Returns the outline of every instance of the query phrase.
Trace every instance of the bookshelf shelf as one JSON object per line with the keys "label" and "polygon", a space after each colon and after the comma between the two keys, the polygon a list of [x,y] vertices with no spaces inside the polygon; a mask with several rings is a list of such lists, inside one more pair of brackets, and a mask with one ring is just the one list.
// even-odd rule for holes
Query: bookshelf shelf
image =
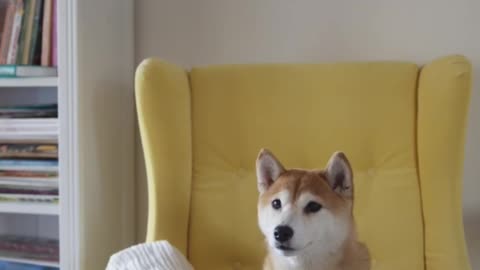
{"label": "bookshelf shelf", "polygon": [[0,255],[0,260],[5,261],[11,262],[28,264],[40,266],[53,267],[59,267],[59,263],[46,261],[18,258],[3,256]]}
{"label": "bookshelf shelf", "polygon": [[39,78],[0,78],[0,88],[4,88],[9,87],[7,88],[20,87],[57,87],[58,85],[58,78],[56,77],[41,77]]}
{"label": "bookshelf shelf", "polygon": [[59,214],[59,208],[58,204],[39,203],[5,202],[0,202],[0,213],[10,213],[23,214],[46,215],[55,216]]}

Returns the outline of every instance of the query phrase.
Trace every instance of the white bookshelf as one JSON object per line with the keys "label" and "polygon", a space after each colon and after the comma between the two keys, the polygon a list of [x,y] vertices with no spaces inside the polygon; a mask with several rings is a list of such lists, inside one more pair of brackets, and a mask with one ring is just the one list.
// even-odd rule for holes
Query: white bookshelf
{"label": "white bookshelf", "polygon": [[0,202],[0,213],[12,213],[25,214],[38,215],[59,216],[59,205],[57,204],[44,203],[16,202]]}
{"label": "white bookshelf", "polygon": [[[45,237],[60,240],[60,205],[56,203],[13,202],[7,201],[0,201],[0,234],[22,235],[29,236]],[[0,78],[0,106],[27,104],[60,103],[58,92],[58,78]],[[3,256],[0,252],[0,260],[30,264],[34,265],[58,267],[61,262],[50,262]],[[58,141],[58,134],[52,138],[48,138],[49,141]],[[36,137],[32,133],[33,138],[22,138],[30,140],[39,142],[42,140],[31,140]],[[2,142],[8,142],[7,138],[0,138]],[[19,137],[14,140],[23,140]]]}
{"label": "white bookshelf", "polygon": [[28,102],[49,103],[53,101],[58,102],[59,124],[59,200],[58,204],[0,202],[0,234],[21,234],[60,239],[60,260],[59,264],[16,258],[5,258],[11,261],[57,267],[63,270],[104,269],[111,254],[134,243],[135,239],[134,190],[135,142],[134,85],[134,43],[133,24],[134,0],[57,0],[58,78],[10,78],[0,79],[0,105],[16,105]]}
{"label": "white bookshelf", "polygon": [[47,77],[43,78],[4,78],[0,79],[0,86],[1,88],[12,87],[57,87],[58,83],[58,78],[56,77]]}

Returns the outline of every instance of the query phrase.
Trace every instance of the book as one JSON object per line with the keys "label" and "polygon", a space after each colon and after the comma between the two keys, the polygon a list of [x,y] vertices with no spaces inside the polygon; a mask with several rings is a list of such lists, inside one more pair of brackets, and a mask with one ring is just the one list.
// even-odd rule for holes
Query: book
{"label": "book", "polygon": [[14,262],[12,262],[8,261],[8,258],[3,258],[3,260],[0,259],[0,269],[5,270],[57,270],[60,268],[41,266],[37,265]]}
{"label": "book", "polygon": [[9,185],[31,187],[43,187],[58,188],[58,172],[54,171],[50,172],[40,171],[39,172],[33,171],[0,171],[0,185]]}
{"label": "book", "polygon": [[44,172],[58,172],[58,161],[54,160],[26,160],[4,159],[0,159],[0,170],[7,171],[11,170],[12,171],[23,171]]}
{"label": "book", "polygon": [[0,178],[4,180],[7,179],[22,179],[26,181],[35,181],[39,179],[48,180],[50,181],[55,179],[58,175],[57,171],[48,172],[44,171],[22,171],[4,170],[0,170]]}
{"label": "book", "polygon": [[37,158],[52,158],[50,159],[58,158],[58,145],[54,144],[33,144],[26,143],[22,144],[0,144],[0,158],[16,158],[20,159]]}
{"label": "book", "polygon": [[6,64],[7,57],[8,55],[9,44],[15,13],[15,2],[12,0],[8,0],[5,17],[3,25],[2,36],[0,44],[0,64]]}
{"label": "book", "polygon": [[8,133],[6,134],[0,133],[0,141],[7,143],[32,142],[40,143],[57,143],[58,141],[58,134],[48,133],[40,134],[36,133],[32,133],[22,132],[21,134],[15,133]]}
{"label": "book", "polygon": [[53,188],[58,188],[58,177],[46,178],[30,178],[14,177],[10,178],[4,177],[0,177],[0,185],[21,186],[29,187],[31,188],[35,188],[39,187],[40,188],[44,187]]}
{"label": "book", "polygon": [[51,56],[52,32],[52,4],[52,0],[44,0],[43,17],[42,35],[41,58],[40,64],[43,66],[50,66],[52,58]]}
{"label": "book", "polygon": [[0,43],[1,41],[1,37],[3,30],[4,21],[6,16],[6,12],[8,1],[0,1]]}
{"label": "book", "polygon": [[31,41],[31,45],[28,52],[28,56],[27,65],[36,65],[40,64],[40,59],[39,55],[41,50],[41,44],[42,22],[43,0],[34,0],[35,4],[34,13],[34,17],[32,30]]}
{"label": "book", "polygon": [[[29,160],[25,160],[5,159],[0,159],[0,170],[6,170],[2,168],[5,167],[11,167],[15,168],[16,166],[23,167],[27,166],[30,167],[35,168],[42,167],[50,168],[48,169],[55,167],[55,169],[58,165],[58,161],[54,160],[34,160],[36,159]],[[39,171],[39,169],[36,170]]]}
{"label": "book", "polygon": [[0,107],[0,118],[56,118],[58,115],[58,108],[57,104],[36,104],[34,105],[24,105],[6,106]]}
{"label": "book", "polygon": [[11,33],[11,37],[8,52],[6,63],[7,64],[15,64],[16,62],[17,53],[18,45],[18,40],[19,40],[22,23],[24,8],[23,4],[23,0],[16,0],[16,8],[14,20]]}
{"label": "book", "polygon": [[58,131],[58,126],[56,125],[49,126],[41,125],[33,126],[25,125],[27,126],[17,125],[3,125],[5,126],[0,126],[0,132],[3,136],[7,135],[11,135],[13,136],[17,134],[19,135],[24,134],[56,134]]}
{"label": "book", "polygon": [[49,136],[47,135],[53,136],[57,134],[58,130],[59,129],[55,127],[53,128],[31,128],[27,129],[17,128],[12,128],[2,129],[0,132],[0,138],[8,138],[12,139],[17,137],[28,136]]}
{"label": "book", "polygon": [[16,111],[1,111],[0,109],[0,118],[4,118],[2,119],[9,118],[56,118],[58,114],[59,113],[55,110],[34,111],[29,111],[25,110],[25,111],[20,110]]}
{"label": "book", "polygon": [[5,118],[0,118],[0,131],[2,128],[9,127],[58,127],[58,118]]}
{"label": "book", "polygon": [[7,143],[14,142],[29,142],[34,141],[38,143],[57,143],[58,141],[58,134],[55,132],[41,132],[43,133],[37,132],[1,132],[0,135],[0,140],[3,142],[9,142]]}
{"label": "book", "polygon": [[58,262],[59,258],[59,241],[55,239],[36,237],[29,236],[9,235],[0,235],[0,257],[12,257],[36,260],[40,260],[54,262]]}
{"label": "book", "polygon": [[28,65],[0,65],[0,78],[3,77],[50,77],[57,76],[57,69],[54,67],[47,67]]}
{"label": "book", "polygon": [[20,45],[18,54],[17,59],[17,64],[28,65],[29,55],[32,39],[32,35],[33,27],[35,12],[36,0],[25,0],[25,9],[24,18],[21,29],[22,33],[20,39]]}
{"label": "book", "polygon": [[30,128],[14,127],[5,127],[0,130],[0,139],[5,143],[10,143],[13,141],[17,140],[18,142],[23,141],[23,142],[28,141],[27,138],[29,137],[33,140],[38,140],[39,142],[46,143],[46,138],[50,137],[55,138],[58,133],[58,129],[57,125],[52,127],[34,127]]}
{"label": "book", "polygon": [[58,188],[56,187],[40,187],[36,186],[30,187],[32,186],[16,185],[4,185],[0,184],[0,194],[6,194],[27,195],[47,195],[58,196]]}
{"label": "book", "polygon": [[18,194],[0,194],[0,203],[1,201],[16,202],[21,202],[40,203],[58,203],[58,195],[40,195]]}
{"label": "book", "polygon": [[5,109],[9,110],[13,109],[15,110],[17,109],[24,110],[22,109],[35,110],[54,109],[57,110],[58,106],[56,103],[48,103],[44,104],[26,104],[7,106],[0,106],[0,110],[5,110]]}
{"label": "book", "polygon": [[23,118],[19,119],[0,119],[0,138],[10,137],[10,139],[14,139],[23,135],[42,136],[50,135],[53,136],[57,135],[59,130],[58,119],[56,118]]}
{"label": "book", "polygon": [[54,66],[58,66],[57,51],[57,19],[58,21],[57,15],[58,17],[57,8],[57,0],[52,0],[52,21],[51,25],[52,29],[51,32],[51,40],[52,38],[51,45],[51,65]]}
{"label": "book", "polygon": [[30,17],[31,9],[31,1],[33,0],[24,0],[24,12],[23,16],[22,21],[19,38],[17,48],[17,53],[16,64],[21,64],[22,59],[23,57],[23,53],[25,45],[26,33],[26,28],[29,22],[28,18]]}

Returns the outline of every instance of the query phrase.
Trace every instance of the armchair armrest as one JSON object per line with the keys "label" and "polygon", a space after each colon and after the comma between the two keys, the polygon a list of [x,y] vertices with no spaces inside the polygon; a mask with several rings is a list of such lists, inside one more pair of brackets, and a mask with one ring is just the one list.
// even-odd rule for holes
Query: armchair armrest
{"label": "armchair armrest", "polygon": [[148,181],[148,211],[147,242],[166,240],[187,256],[188,227],[190,207],[192,170],[191,112],[190,98],[191,100],[188,74],[181,68],[156,59],[147,59],[140,64],[136,71],[135,84],[136,101],[141,139],[145,157],[145,162]]}
{"label": "armchair armrest", "polygon": [[466,124],[466,119],[471,89],[471,65],[465,57],[459,56],[451,56],[434,61],[423,68],[420,75],[418,94],[418,164],[423,206],[425,233],[425,257],[427,270],[467,270],[471,269],[469,262],[465,243],[462,216],[462,197],[463,175],[464,143]]}

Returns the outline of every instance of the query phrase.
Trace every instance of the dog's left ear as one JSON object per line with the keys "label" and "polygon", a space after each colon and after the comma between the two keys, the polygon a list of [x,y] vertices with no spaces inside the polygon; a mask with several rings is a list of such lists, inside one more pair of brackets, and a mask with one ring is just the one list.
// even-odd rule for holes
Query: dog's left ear
{"label": "dog's left ear", "polygon": [[340,152],[335,152],[329,160],[325,171],[327,180],[331,187],[333,191],[346,198],[351,199],[353,198],[353,173],[349,162],[347,158],[344,153]]}

